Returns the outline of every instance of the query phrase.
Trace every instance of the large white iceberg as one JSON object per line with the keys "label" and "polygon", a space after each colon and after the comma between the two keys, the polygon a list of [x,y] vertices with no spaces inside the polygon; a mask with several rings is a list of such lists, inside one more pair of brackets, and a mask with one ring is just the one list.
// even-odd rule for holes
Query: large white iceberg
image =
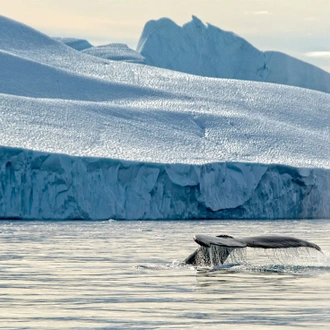
{"label": "large white iceberg", "polygon": [[164,18],[147,22],[140,38],[137,49],[145,58],[147,64],[159,67],[210,77],[239,79],[284,84],[312,89],[330,93],[330,73],[320,69],[312,65],[277,51],[261,51],[257,49],[244,39],[234,33],[222,30],[210,24],[205,24],[194,15],[192,20],[181,27],[168,18]]}
{"label": "large white iceberg", "polygon": [[86,55],[15,21],[0,16],[0,218],[41,219],[174,219],[203,218],[330,218],[330,174],[330,94],[301,88],[249,81],[207,78],[136,64],[117,62]]}

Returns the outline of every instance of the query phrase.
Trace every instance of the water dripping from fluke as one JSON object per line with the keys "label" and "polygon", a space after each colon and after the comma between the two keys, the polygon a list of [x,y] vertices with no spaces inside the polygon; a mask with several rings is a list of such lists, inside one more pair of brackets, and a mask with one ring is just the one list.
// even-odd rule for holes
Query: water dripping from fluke
{"label": "water dripping from fluke", "polygon": [[230,236],[223,235],[216,237],[212,237],[204,235],[197,235],[195,241],[201,246],[183,261],[175,260],[170,263],[152,263],[140,264],[133,266],[138,270],[161,270],[188,269],[197,270],[197,272],[214,272],[218,271],[225,272],[263,273],[294,274],[312,274],[318,271],[330,271],[330,260],[329,255],[326,251],[322,251],[317,245],[306,241],[289,237],[275,236],[263,236],[245,239],[235,239]]}
{"label": "water dripping from fluke", "polygon": [[198,271],[205,270],[212,271],[221,270],[257,272],[290,273],[302,273],[317,269],[330,270],[329,255],[317,245],[307,241],[291,237],[279,236],[260,236],[237,239],[227,235],[220,235],[215,237],[204,235],[197,235],[193,238],[200,247],[184,260],[184,263],[191,265]]}

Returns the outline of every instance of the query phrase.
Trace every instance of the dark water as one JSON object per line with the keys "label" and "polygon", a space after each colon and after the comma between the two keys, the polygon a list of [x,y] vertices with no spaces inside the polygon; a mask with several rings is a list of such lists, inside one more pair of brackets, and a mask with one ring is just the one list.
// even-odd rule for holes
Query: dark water
{"label": "dark water", "polygon": [[[308,328],[330,329],[330,221],[292,221],[242,221],[148,222],[30,222],[8,221],[0,222],[0,329],[156,329],[161,328],[182,329],[264,329],[277,328],[281,329]],[[192,238],[195,233],[214,234],[226,234],[241,236],[269,234],[288,235],[308,240],[321,246],[324,253],[302,249],[291,249],[274,253],[256,249],[243,249],[247,252],[222,267],[198,270],[180,265],[181,261],[197,248]]]}

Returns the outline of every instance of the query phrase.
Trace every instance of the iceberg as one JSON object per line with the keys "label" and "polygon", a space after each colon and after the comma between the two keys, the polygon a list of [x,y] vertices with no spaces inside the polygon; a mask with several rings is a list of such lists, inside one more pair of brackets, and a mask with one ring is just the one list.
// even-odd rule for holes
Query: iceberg
{"label": "iceberg", "polygon": [[192,20],[181,27],[168,18],[164,18],[147,22],[144,28],[136,50],[145,57],[146,64],[178,71],[209,77],[250,80],[283,84],[312,89],[330,93],[330,73],[298,59],[277,51],[260,51],[240,36],[224,30],[210,24],[205,24],[194,15]]}
{"label": "iceberg", "polygon": [[202,77],[145,65],[110,60],[88,55],[67,46],[23,24],[0,16],[0,219],[177,219],[222,218],[231,219],[330,218],[330,94],[308,89],[262,82]]}
{"label": "iceberg", "polygon": [[0,218],[21,219],[178,219],[199,219],[203,218],[232,219],[270,219],[329,218],[330,210],[329,197],[330,171],[322,169],[295,168],[282,165],[247,164],[239,163],[216,163],[200,165],[147,163],[101,158],[78,157],[1,147],[0,152],[1,165],[0,170],[1,185],[0,190]]}
{"label": "iceberg", "polygon": [[128,62],[135,63],[145,64],[145,60],[143,56],[139,53],[130,48],[126,44],[118,43],[112,43],[112,44],[97,46],[81,50],[85,53],[90,55],[99,57],[104,58],[109,60],[122,61]]}
{"label": "iceberg", "polygon": [[88,40],[78,38],[62,37],[55,37],[54,39],[72,48],[81,51],[92,47],[94,46],[87,41]]}

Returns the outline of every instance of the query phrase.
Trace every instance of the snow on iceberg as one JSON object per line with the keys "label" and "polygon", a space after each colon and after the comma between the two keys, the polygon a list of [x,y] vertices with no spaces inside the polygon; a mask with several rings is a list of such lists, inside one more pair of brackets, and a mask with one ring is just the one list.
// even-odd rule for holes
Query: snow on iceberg
{"label": "snow on iceberg", "polygon": [[67,45],[68,46],[79,51],[93,47],[94,46],[87,41],[88,40],[78,38],[60,37],[54,37],[55,40]]}
{"label": "snow on iceberg", "polygon": [[83,50],[84,53],[90,55],[103,58],[110,60],[121,61],[144,64],[145,60],[143,56],[139,53],[130,48],[126,44],[118,43],[112,43],[112,44],[97,46],[93,47]]}
{"label": "snow on iceberg", "polygon": [[0,178],[0,218],[41,219],[176,219],[203,218],[330,218],[329,202],[330,188],[330,94],[288,86],[249,81],[207,78],[136,64],[110,61],[87,55],[66,46],[20,23],[0,17]]}
{"label": "snow on iceberg", "polygon": [[312,89],[330,93],[330,74],[317,67],[282,53],[274,51],[260,51],[238,35],[220,29],[210,24],[205,24],[194,15],[192,20],[181,27],[167,18],[152,20],[146,23],[138,44],[137,49],[146,59],[146,64],[203,76],[212,77],[249,80],[284,84]]}

